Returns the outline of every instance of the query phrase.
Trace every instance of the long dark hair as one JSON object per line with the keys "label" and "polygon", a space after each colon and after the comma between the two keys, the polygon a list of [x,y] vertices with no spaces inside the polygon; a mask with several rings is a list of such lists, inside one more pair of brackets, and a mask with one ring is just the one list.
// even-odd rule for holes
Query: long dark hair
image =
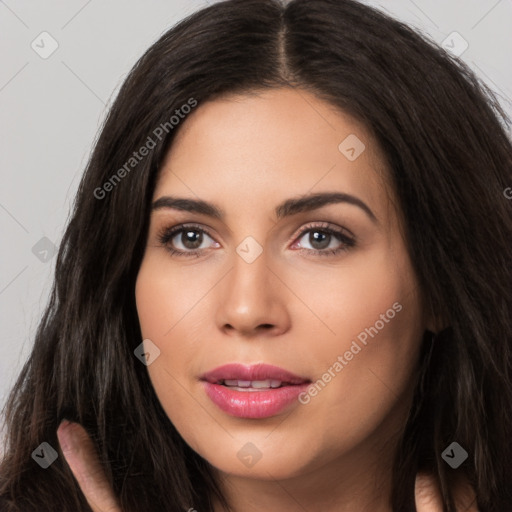
{"label": "long dark hair", "polygon": [[[505,132],[506,116],[492,92],[463,64],[405,25],[353,0],[294,0],[284,5],[275,0],[231,0],[214,4],[186,18],[160,38],[133,67],[108,115],[80,184],[70,220],[57,256],[54,286],[31,352],[5,408],[6,436],[5,454],[0,469],[0,493],[22,512],[49,510],[83,511],[90,510],[62,456],[44,471],[31,459],[31,453],[43,440],[58,448],[56,429],[63,418],[81,423],[93,437],[106,472],[125,512],[211,510],[213,497],[223,500],[209,464],[185,444],[159,404],[146,370],[132,353],[142,340],[135,307],[134,286],[146,242],[150,203],[159,167],[179,127],[169,120],[176,110],[223,95],[286,86],[309,91],[364,123],[379,142],[391,171],[389,180],[404,220],[404,234],[427,308],[448,327],[430,350],[424,349],[414,401],[394,463],[392,504],[395,511],[414,511],[414,477],[419,470],[430,470],[440,481],[445,511],[454,511],[452,494],[455,478],[463,475],[474,487],[481,512],[512,510],[512,239],[512,202],[503,191],[512,186],[512,146]],[[440,453],[455,440],[470,456],[456,471],[448,466]],[[150,137],[154,144],[147,156],[134,163],[132,154],[148,143]]]}

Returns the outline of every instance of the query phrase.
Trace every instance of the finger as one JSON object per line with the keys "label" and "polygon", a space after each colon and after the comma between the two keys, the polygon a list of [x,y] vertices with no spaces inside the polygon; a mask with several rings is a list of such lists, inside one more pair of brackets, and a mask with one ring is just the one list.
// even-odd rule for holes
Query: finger
{"label": "finger", "polygon": [[[433,476],[425,474],[418,474],[415,486],[415,495],[417,512],[442,512],[443,508],[441,493],[437,481]],[[477,505],[476,493],[466,480],[462,480],[457,483],[454,493],[455,508],[457,512],[479,512]]]}
{"label": "finger", "polygon": [[93,512],[121,512],[118,502],[109,484],[101,465],[93,443],[84,428],[80,424],[63,421],[57,430],[57,434],[63,454]]}
{"label": "finger", "polygon": [[440,490],[434,477],[423,473],[419,473],[416,478],[415,485],[415,500],[417,512],[443,512],[443,504]]}
{"label": "finger", "polygon": [[455,503],[457,512],[478,512],[477,502],[476,495],[473,489],[467,481],[462,481],[457,484],[454,494]]}

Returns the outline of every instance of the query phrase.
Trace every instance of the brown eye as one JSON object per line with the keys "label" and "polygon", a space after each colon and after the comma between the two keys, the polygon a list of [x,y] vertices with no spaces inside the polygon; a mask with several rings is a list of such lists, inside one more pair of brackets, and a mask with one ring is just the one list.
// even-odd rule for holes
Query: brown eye
{"label": "brown eye", "polygon": [[178,233],[178,239],[181,244],[185,246],[185,248],[193,250],[198,248],[201,246],[203,239],[203,233],[196,230],[191,230],[187,229],[181,231],[181,237],[179,238],[180,233]]}
{"label": "brown eye", "polygon": [[207,232],[204,228],[196,225],[181,225],[170,228],[165,228],[158,236],[159,242],[166,247],[169,252],[174,255],[181,255],[185,256],[198,255],[198,253],[209,247],[208,245],[203,246],[208,239],[218,245]]}
{"label": "brown eye", "polygon": [[[343,232],[331,228],[325,225],[308,227],[301,232],[298,239],[300,245],[299,250],[304,250],[310,253],[321,255],[334,255],[347,250],[355,245],[355,240]],[[311,248],[304,247],[304,244],[309,244]]]}

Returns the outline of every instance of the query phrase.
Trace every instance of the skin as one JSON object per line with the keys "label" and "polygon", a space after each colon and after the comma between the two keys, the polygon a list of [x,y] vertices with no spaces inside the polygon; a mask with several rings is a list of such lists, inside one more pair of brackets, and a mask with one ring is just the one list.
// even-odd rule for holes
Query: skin
{"label": "skin", "polygon": [[[219,481],[236,511],[286,510],[390,512],[391,466],[397,441],[409,410],[422,335],[426,329],[436,331],[439,326],[427,316],[400,226],[402,221],[386,178],[386,162],[370,133],[359,122],[305,91],[283,88],[239,96],[230,96],[200,105],[183,123],[162,166],[153,200],[170,195],[212,202],[226,213],[222,220],[202,214],[166,208],[152,211],[146,249],[136,283],[136,303],[143,337],[158,346],[161,354],[147,369],[161,405],[186,442],[216,469]],[[305,406],[297,402],[267,419],[241,419],[226,414],[210,401],[199,378],[207,371],[228,362],[254,363],[267,362],[316,382],[331,368],[331,379]],[[92,446],[79,426],[58,429],[63,451],[93,510],[120,510],[96,460]],[[278,219],[273,210],[282,201],[317,192],[340,192],[357,197],[373,212],[374,218],[355,204],[337,203]],[[190,222],[205,228],[198,256],[172,256],[167,247],[186,252],[194,248],[180,232],[164,245],[158,238],[163,229]],[[419,512],[442,511],[437,482],[427,475],[417,475],[416,499]],[[348,351],[361,331],[379,324],[378,331],[350,361],[345,355],[343,367],[332,376],[333,364]],[[352,162],[337,147],[351,133],[365,143],[365,150]],[[235,250],[248,235],[256,240],[263,252],[249,264]],[[251,468],[242,464],[236,453],[249,441],[261,452],[261,459]],[[346,246],[335,236],[324,233],[319,221],[354,238],[354,246]],[[322,255],[327,250],[309,236],[316,232],[326,234],[329,248],[345,247],[338,254]],[[397,303],[401,311],[376,324]],[[471,496],[461,486],[461,500]]]}
{"label": "skin", "polygon": [[[62,453],[78,483],[93,512],[122,512],[117,498],[109,485],[105,474],[102,468],[93,443],[83,427],[79,424],[63,421],[59,427],[57,433]],[[415,483],[415,501],[417,512],[443,512],[439,487],[434,477],[426,474],[418,474]],[[457,512],[479,512],[474,504],[475,496],[473,490],[465,483],[460,483],[455,492],[455,498],[457,506]]]}

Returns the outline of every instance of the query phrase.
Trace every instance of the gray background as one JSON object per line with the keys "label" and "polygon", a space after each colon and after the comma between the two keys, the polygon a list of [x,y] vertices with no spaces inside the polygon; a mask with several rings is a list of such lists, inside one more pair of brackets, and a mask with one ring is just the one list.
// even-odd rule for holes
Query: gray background
{"label": "gray background", "polygon": [[[0,408],[4,405],[8,392],[30,351],[36,328],[49,294],[55,261],[53,248],[59,244],[67,221],[71,203],[98,129],[125,76],[140,55],[164,32],[179,20],[207,4],[204,0],[89,1],[51,0],[38,3],[25,0],[0,0],[0,43],[2,64],[0,68],[0,233],[1,239],[0,294],[1,345],[0,370]],[[456,30],[469,45],[461,57],[498,95],[503,107],[512,117],[512,29],[512,0],[383,0],[364,2],[378,7],[423,31],[440,44]],[[41,32],[48,32],[58,45],[57,50],[45,59],[39,55],[51,49],[52,41]],[[448,38],[448,43],[458,50],[464,42]]]}

